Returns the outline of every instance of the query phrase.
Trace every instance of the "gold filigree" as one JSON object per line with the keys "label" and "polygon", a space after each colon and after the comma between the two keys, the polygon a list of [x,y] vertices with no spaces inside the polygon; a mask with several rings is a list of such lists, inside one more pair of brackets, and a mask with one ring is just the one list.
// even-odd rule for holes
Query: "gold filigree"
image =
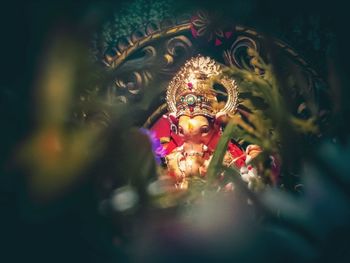
{"label": "gold filigree", "polygon": [[[235,80],[225,77],[218,79],[216,79],[222,75],[222,66],[214,60],[209,57],[199,55],[188,60],[171,81],[167,89],[167,94],[166,98],[169,112],[175,114],[177,118],[182,115],[194,116],[199,115],[203,115],[209,117],[214,117],[217,113],[222,112],[228,114],[232,114],[236,111],[238,96],[238,89]],[[227,92],[227,100],[225,105],[220,111],[213,105],[217,104],[217,95],[214,88],[212,87],[215,77],[217,82],[225,88]]]}

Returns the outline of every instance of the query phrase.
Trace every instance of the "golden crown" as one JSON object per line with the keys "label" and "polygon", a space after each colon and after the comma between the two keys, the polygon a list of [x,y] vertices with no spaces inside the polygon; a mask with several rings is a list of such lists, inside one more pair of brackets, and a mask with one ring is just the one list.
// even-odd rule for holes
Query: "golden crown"
{"label": "golden crown", "polygon": [[[219,112],[228,113],[233,113],[236,111],[238,96],[238,89],[235,80],[234,80],[222,75],[222,69],[221,65],[209,57],[199,55],[188,60],[176,75],[172,79],[167,89],[166,98],[169,112],[175,114],[176,118],[183,115],[191,116],[202,115],[209,117],[214,117]],[[221,78],[216,80],[217,83],[222,85],[227,90],[227,100],[225,106],[220,110],[213,106],[217,101],[217,94],[213,86],[213,79],[219,77]]]}

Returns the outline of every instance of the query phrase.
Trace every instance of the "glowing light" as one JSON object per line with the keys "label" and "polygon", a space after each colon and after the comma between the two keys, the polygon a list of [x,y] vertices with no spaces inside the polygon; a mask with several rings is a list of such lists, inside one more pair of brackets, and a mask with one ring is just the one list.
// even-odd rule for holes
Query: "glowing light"
{"label": "glowing light", "polygon": [[114,210],[122,212],[133,208],[138,204],[139,198],[137,193],[132,187],[128,186],[120,188],[114,191],[113,196],[111,200],[111,203]]}

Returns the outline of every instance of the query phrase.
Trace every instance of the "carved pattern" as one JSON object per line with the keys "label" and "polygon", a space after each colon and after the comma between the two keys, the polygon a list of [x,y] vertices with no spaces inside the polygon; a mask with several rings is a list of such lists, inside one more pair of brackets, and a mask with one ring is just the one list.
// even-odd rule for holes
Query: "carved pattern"
{"label": "carved pattern", "polygon": [[108,93],[108,95],[113,101],[126,102],[134,100],[141,96],[145,87],[147,87],[154,78],[156,73],[158,80],[161,75],[168,76],[172,76],[179,68],[183,64],[187,58],[192,56],[193,52],[192,47],[192,43],[188,37],[184,35],[179,35],[177,36],[171,37],[160,43],[157,43],[143,47],[142,49],[134,53],[132,57],[119,66],[117,72],[118,73],[114,81],[114,85],[110,86]]}
{"label": "carved pattern", "polygon": [[[136,102],[142,99],[143,92],[147,87],[151,88],[153,80],[156,85],[168,82],[184,63],[188,59],[199,53],[211,56],[212,46],[205,47],[200,39],[194,38],[191,29],[191,16],[187,15],[176,19],[169,19],[161,22],[153,21],[149,22],[145,27],[135,31],[129,36],[124,37],[117,40],[115,45],[111,47],[105,52],[105,56],[103,62],[112,76],[110,83],[107,87],[101,87],[102,90],[107,88],[107,95],[111,103],[117,102]],[[232,29],[233,35],[226,40],[231,42],[229,49],[220,51],[223,56],[221,59],[224,64],[241,68],[247,65],[253,71],[254,67],[250,62],[250,58],[247,52],[247,48],[252,48],[260,52],[262,36],[252,29],[237,25]],[[325,83],[300,55],[285,43],[274,38],[273,43],[282,50],[295,64],[299,65],[312,81],[310,81],[309,92],[317,93],[315,89],[315,83]],[[159,101],[159,105],[165,101]],[[219,62],[221,58],[217,58]]]}
{"label": "carved pattern", "polygon": [[249,37],[245,36],[239,36],[234,42],[231,46],[229,50],[225,50],[223,55],[224,57],[225,63],[229,66],[235,66],[239,68],[244,68],[246,64],[248,66],[249,66],[253,71],[254,67],[250,62],[251,56],[250,57],[247,51],[249,49],[253,49],[257,51],[259,51],[258,49],[258,45],[255,40]]}
{"label": "carved pattern", "polygon": [[121,77],[116,79],[113,85],[109,88],[108,93],[108,97],[111,103],[116,102],[122,102],[126,103],[131,99],[137,99],[142,93],[143,87],[148,85],[148,84],[152,78],[150,71],[146,70],[136,71],[132,72],[128,75],[122,78]]}
{"label": "carved pattern", "polygon": [[180,36],[173,37],[169,39],[166,43],[166,52],[164,55],[164,62],[165,60],[164,68],[161,69],[161,72],[167,74],[174,74],[178,69],[188,58],[192,56],[193,52],[192,48],[192,44],[191,40],[187,37],[183,35],[178,35]]}

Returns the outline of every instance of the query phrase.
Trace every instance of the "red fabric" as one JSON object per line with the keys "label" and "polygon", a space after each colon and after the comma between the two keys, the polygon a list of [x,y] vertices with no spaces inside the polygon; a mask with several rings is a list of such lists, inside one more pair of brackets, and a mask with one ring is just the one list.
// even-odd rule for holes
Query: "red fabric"
{"label": "red fabric", "polygon": [[158,119],[151,128],[152,131],[155,132],[155,133],[158,138],[165,137],[170,137],[170,131],[171,133],[170,124],[166,117],[162,117]]}
{"label": "red fabric", "polygon": [[166,144],[165,148],[166,150],[166,154],[168,154],[172,152],[175,148],[182,145],[183,141],[181,137],[171,131],[170,123],[168,119],[164,117],[161,117],[161,118],[157,120],[155,124],[151,127],[151,131],[155,132],[155,134],[160,140],[162,137],[169,138],[170,142]]}

